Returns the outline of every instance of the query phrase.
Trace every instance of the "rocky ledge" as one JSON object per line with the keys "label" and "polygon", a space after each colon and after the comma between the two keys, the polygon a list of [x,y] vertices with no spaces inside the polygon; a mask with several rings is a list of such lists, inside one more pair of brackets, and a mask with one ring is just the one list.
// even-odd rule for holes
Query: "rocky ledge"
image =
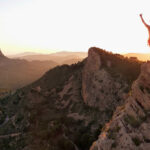
{"label": "rocky ledge", "polygon": [[94,142],[90,149],[91,150],[149,150],[150,148],[150,62],[147,62],[141,66],[141,72],[138,78],[132,85],[131,92],[130,90],[129,95],[124,105],[118,107],[113,115],[112,120],[108,123],[106,124],[101,133],[99,136],[98,140]]}

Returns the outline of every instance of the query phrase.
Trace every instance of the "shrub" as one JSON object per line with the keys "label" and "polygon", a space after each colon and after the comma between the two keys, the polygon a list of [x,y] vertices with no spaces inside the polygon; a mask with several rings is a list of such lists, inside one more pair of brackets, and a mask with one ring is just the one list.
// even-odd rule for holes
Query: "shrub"
{"label": "shrub", "polygon": [[114,140],[116,136],[116,134],[113,130],[109,130],[108,133],[108,137],[109,139],[113,139]]}
{"label": "shrub", "polygon": [[[119,73],[120,74],[121,74],[124,79],[129,83],[130,86],[134,80],[137,79],[138,76],[140,72],[140,67],[142,63],[141,61],[130,59],[126,57],[124,57],[121,55],[117,54],[113,54],[104,50],[103,50],[95,47],[91,48],[94,49],[96,53],[98,53],[101,57],[102,66],[106,68],[111,74],[112,76],[117,77]],[[108,59],[111,63],[111,67],[108,67],[107,64]]]}
{"label": "shrub", "polygon": [[108,138],[113,139],[114,140],[116,136],[117,133],[119,132],[120,128],[118,125],[113,129],[109,129],[108,132]]}
{"label": "shrub", "polygon": [[63,99],[64,100],[66,101],[67,100],[72,96],[69,94],[64,94]]}
{"label": "shrub", "polygon": [[62,138],[58,140],[58,145],[61,150],[75,150],[74,145],[68,140],[63,137]]}
{"label": "shrub", "polygon": [[150,139],[149,139],[144,136],[144,140],[146,143],[150,143]]}
{"label": "shrub", "polygon": [[128,115],[124,118],[125,122],[126,122],[131,125],[131,126],[135,128],[139,127],[142,122],[142,119],[138,118],[136,120],[133,116],[129,115]]}
{"label": "shrub", "polygon": [[147,92],[150,93],[150,88],[146,87]]}
{"label": "shrub", "polygon": [[118,133],[120,129],[120,126],[116,126],[114,130],[114,131]]}
{"label": "shrub", "polygon": [[16,119],[16,123],[17,123],[21,122],[24,118],[23,114],[18,114],[17,118]]}
{"label": "shrub", "polygon": [[140,89],[143,93],[144,91],[144,87],[142,86],[140,86]]}
{"label": "shrub", "polygon": [[140,139],[136,137],[134,138],[132,138],[132,140],[136,146],[139,146],[141,143]]}
{"label": "shrub", "polygon": [[117,145],[116,142],[113,142],[111,146],[112,148],[116,148]]}

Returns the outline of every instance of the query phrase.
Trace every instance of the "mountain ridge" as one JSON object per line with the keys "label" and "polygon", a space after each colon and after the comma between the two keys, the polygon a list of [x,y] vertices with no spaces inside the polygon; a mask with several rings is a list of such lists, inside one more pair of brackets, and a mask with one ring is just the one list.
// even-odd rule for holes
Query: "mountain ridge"
{"label": "mountain ridge", "polygon": [[150,147],[149,138],[150,140],[149,134],[150,132],[148,127],[149,125],[149,113],[150,107],[149,103],[150,99],[149,95],[149,88],[150,79],[149,81],[150,72],[149,67],[150,69],[150,63],[148,62],[144,63],[141,67],[141,71],[140,75],[137,80],[133,83],[132,88],[132,90],[125,103],[125,104],[120,107],[118,107],[114,113],[114,114],[111,121],[107,124],[105,126],[97,141],[93,143],[93,144],[90,150],[96,150],[94,149],[103,150],[112,150],[110,149],[119,150],[119,149],[126,150],[130,149],[133,150],[148,150]]}
{"label": "mountain ridge", "polygon": [[81,60],[82,60],[87,57],[87,53],[85,52],[71,52],[63,51],[65,52],[60,52],[48,54],[42,54],[32,55],[28,55],[19,57],[15,57],[13,58],[24,59],[28,61],[32,61],[34,60],[45,61],[50,60],[56,62],[61,65],[65,63],[67,62],[65,61],[72,60],[76,60],[71,63],[68,64],[71,64],[75,62],[76,63]]}
{"label": "mountain ridge", "polygon": [[11,59],[5,56],[1,50],[0,57],[0,68],[1,72],[0,81],[0,88],[4,88],[6,89],[13,90],[24,86],[36,80],[42,76],[47,70],[57,65],[58,64],[52,61],[46,61],[40,62],[42,61],[36,61],[28,62],[27,60]]}

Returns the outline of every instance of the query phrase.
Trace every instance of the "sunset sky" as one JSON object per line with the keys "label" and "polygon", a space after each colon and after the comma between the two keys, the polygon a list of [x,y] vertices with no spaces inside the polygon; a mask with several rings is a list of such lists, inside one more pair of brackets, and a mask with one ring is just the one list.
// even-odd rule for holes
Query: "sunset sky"
{"label": "sunset sky", "polygon": [[140,53],[150,53],[150,47],[147,46],[148,33],[147,30],[142,23],[139,17],[139,14],[142,13],[144,18],[146,22],[150,24],[150,11],[149,0],[80,0],[0,0],[0,47],[5,54],[9,54],[20,53],[30,51],[34,52],[47,53],[58,51],[87,51],[89,47],[96,46],[117,53],[137,52]]}

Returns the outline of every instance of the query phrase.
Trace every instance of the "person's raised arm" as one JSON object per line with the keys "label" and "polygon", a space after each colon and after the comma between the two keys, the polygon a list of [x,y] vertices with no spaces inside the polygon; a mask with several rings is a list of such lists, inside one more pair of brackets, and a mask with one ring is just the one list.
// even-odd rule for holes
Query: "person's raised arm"
{"label": "person's raised arm", "polygon": [[149,26],[144,20],[142,14],[140,14],[140,17],[143,23],[146,27],[150,27]]}

